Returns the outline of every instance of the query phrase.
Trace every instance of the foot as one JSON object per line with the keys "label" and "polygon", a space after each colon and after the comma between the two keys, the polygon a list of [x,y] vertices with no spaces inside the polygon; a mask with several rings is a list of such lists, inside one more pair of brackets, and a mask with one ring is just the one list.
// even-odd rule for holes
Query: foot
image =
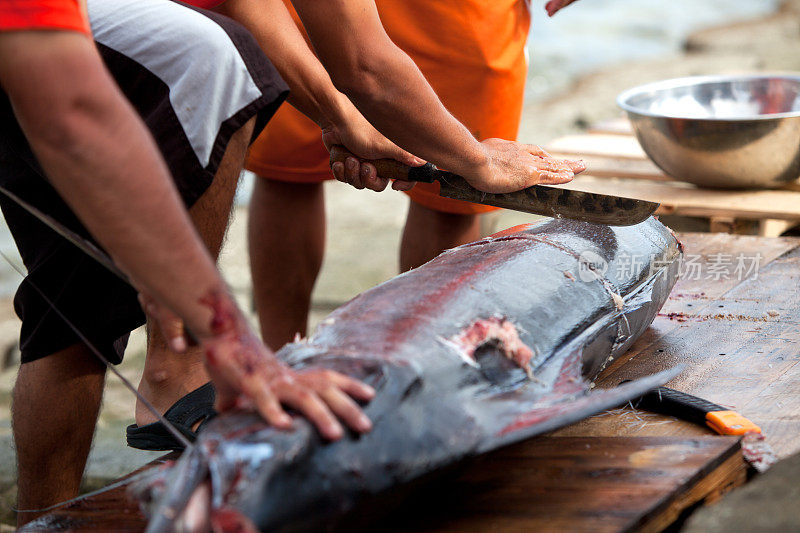
{"label": "foot", "polygon": [[[198,349],[192,347],[185,354],[176,354],[162,350],[151,349],[138,390],[141,395],[150,402],[157,411],[162,414],[181,398],[190,392],[210,381]],[[142,401],[137,399],[135,411],[135,422],[139,427],[157,421],[157,416],[147,408]]]}

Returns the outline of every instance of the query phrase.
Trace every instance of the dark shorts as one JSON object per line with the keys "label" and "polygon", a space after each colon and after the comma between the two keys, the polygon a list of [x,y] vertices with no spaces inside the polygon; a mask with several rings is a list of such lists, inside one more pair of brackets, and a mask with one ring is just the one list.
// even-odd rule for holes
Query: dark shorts
{"label": "dark shorts", "polygon": [[[256,116],[255,139],[287,95],[289,90],[246,29],[227,18],[166,0],[90,0],[88,4],[94,37],[106,65],[155,137],[187,208],[192,205],[211,184],[232,135],[249,120]],[[0,194],[0,205],[28,272],[14,299],[15,309],[22,322],[20,343],[23,363],[39,359],[80,342],[80,338],[40,295],[35,287],[42,291],[82,334],[112,362],[121,362],[129,332],[146,321],[132,288],[9,199]],[[86,238],[89,234],[49,184],[21,132],[5,95],[0,91],[0,184]]]}

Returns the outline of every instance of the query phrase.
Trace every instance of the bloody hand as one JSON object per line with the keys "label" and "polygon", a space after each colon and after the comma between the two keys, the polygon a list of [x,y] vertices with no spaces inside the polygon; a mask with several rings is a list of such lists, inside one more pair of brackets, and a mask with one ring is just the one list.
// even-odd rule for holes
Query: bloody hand
{"label": "bloody hand", "polygon": [[343,429],[337,418],[343,421],[354,430],[362,433],[371,430],[371,423],[353,399],[367,401],[375,395],[372,388],[350,377],[325,369],[311,369],[297,373],[275,357],[253,333],[229,298],[213,295],[204,301],[214,312],[211,328],[213,335],[200,341],[206,355],[206,365],[217,391],[216,409],[221,412],[235,408],[253,408],[270,424],[281,429],[290,429],[292,421],[283,406],[291,407],[310,420],[325,438],[335,441],[343,436]]}

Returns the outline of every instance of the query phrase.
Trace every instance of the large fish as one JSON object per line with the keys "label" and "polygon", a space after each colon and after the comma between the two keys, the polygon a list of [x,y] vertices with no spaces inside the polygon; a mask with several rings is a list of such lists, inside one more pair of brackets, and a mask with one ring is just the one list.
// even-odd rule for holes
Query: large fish
{"label": "large fish", "polygon": [[252,413],[226,413],[213,420],[178,462],[139,482],[137,491],[151,514],[149,531],[174,529],[176,517],[195,527],[248,530],[312,529],[343,514],[364,498],[408,482],[459,461],[568,424],[624,402],[668,380],[676,372],[666,372],[608,390],[591,390],[591,380],[614,356],[623,353],[652,321],[676,281],[681,251],[677,239],[653,217],[637,226],[612,227],[562,220],[514,228],[445,252],[425,265],[372,288],[333,312],[309,339],[285,345],[278,355],[295,368],[322,366],[362,379],[374,387],[378,394],[365,408],[375,427],[368,435],[350,435],[335,443],[324,443],[306,420],[297,419],[291,432],[272,429]]}

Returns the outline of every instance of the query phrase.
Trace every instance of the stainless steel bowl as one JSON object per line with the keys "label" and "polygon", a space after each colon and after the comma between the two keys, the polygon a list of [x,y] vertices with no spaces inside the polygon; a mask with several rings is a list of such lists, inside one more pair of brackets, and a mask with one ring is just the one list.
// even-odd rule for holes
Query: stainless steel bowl
{"label": "stainless steel bowl", "polygon": [[724,188],[773,188],[800,178],[800,76],[782,75],[750,75],[746,76],[709,76],[681,78],[648,84],[625,91],[618,97],[617,102],[627,113],[640,144],[649,157],[666,173],[676,179],[707,187]]}

